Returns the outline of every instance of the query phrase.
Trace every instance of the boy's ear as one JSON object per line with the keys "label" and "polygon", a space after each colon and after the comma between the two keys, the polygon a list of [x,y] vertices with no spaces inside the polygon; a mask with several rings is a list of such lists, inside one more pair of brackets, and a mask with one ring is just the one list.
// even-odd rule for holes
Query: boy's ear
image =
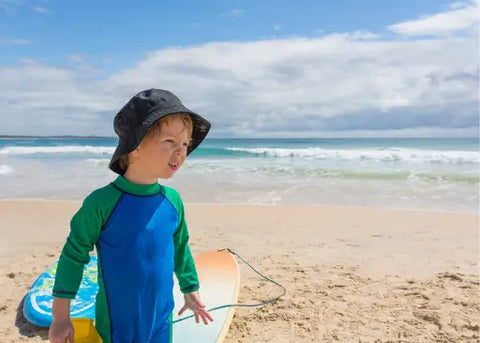
{"label": "boy's ear", "polygon": [[139,153],[139,151],[138,147],[130,153],[129,154],[130,156],[134,158],[138,157]]}

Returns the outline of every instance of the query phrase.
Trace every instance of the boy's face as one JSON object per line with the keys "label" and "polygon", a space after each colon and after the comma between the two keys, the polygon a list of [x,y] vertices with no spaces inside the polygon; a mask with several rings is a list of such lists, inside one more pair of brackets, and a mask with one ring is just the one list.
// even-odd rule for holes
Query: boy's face
{"label": "boy's face", "polygon": [[185,160],[187,155],[187,149],[190,143],[191,137],[187,129],[181,119],[173,118],[162,124],[159,134],[153,134],[142,141],[137,150],[133,152],[135,160],[134,163],[146,174],[153,177],[167,179],[173,176],[181,166]]}

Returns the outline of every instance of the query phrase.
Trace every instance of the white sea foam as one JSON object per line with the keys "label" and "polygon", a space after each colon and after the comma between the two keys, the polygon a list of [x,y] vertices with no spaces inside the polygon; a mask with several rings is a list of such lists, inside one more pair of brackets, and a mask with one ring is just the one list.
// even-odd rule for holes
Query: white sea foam
{"label": "white sea foam", "polygon": [[[292,158],[307,158],[319,160],[360,161],[383,162],[430,163],[445,164],[478,164],[480,161],[480,151],[451,150],[429,150],[406,148],[394,148],[342,149],[328,149],[316,147],[298,148],[282,148],[260,147],[255,148],[233,147],[228,147],[224,149],[233,152],[242,152],[253,157]],[[110,146],[71,145],[69,146],[8,146],[0,149],[0,155],[12,156],[19,155],[26,155],[45,154],[61,156],[81,154],[100,155],[110,155],[114,152],[115,148]]]}
{"label": "white sea foam", "polygon": [[0,165],[0,175],[7,175],[13,173],[14,169],[11,166],[7,165]]}
{"label": "white sea foam", "polygon": [[115,147],[103,146],[91,146],[85,145],[87,146],[37,146],[23,147],[17,146],[5,147],[0,150],[0,154],[5,155],[17,155],[42,154],[63,154],[80,153],[103,154],[111,154],[115,151]]}
{"label": "white sea foam", "polygon": [[108,165],[110,159],[85,159],[84,162],[90,163],[96,166],[101,166]]}
{"label": "white sea foam", "polygon": [[315,147],[289,149],[285,148],[271,148],[265,147],[253,148],[227,147],[226,149],[230,151],[244,152],[249,154],[261,156],[285,158],[305,158],[345,160],[350,161],[359,160],[363,161],[394,162],[437,163],[453,163],[457,164],[472,163],[480,163],[480,152],[476,151],[448,150],[449,151],[433,150],[425,150],[402,148],[370,149],[327,149]]}

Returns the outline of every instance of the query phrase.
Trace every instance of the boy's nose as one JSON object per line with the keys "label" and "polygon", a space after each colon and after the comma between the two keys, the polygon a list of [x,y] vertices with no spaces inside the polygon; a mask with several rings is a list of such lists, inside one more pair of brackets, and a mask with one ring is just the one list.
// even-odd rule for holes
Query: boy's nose
{"label": "boy's nose", "polygon": [[187,149],[186,147],[182,146],[177,146],[177,150],[176,148],[175,152],[177,155],[181,155],[185,153],[186,153]]}

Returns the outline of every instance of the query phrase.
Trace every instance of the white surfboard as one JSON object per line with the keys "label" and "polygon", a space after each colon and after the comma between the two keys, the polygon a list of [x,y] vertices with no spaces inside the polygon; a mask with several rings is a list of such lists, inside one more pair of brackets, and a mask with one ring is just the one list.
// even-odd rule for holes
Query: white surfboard
{"label": "white surfboard", "polygon": [[[237,262],[233,255],[222,249],[221,251],[211,251],[195,256],[194,258],[199,278],[201,299],[208,309],[228,304],[237,303],[240,285],[240,274]],[[214,321],[206,325],[200,320],[200,323],[196,323],[194,317],[178,322],[174,321],[191,315],[192,311],[186,311],[178,318],[178,312],[184,304],[183,296],[178,287],[178,283],[175,280],[174,292],[175,306],[173,314],[173,342],[178,343],[204,342],[207,343],[222,343],[227,333],[234,314],[234,307],[222,308],[209,313],[214,317]]]}

